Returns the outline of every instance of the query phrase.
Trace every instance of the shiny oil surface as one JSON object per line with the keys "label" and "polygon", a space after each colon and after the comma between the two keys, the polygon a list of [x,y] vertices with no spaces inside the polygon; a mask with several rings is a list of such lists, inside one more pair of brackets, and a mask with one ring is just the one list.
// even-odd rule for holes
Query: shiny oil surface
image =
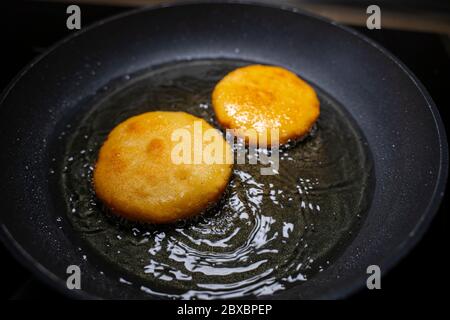
{"label": "shiny oil surface", "polygon": [[268,295],[306,281],[332,264],[356,233],[370,204],[374,181],[371,157],[365,140],[355,123],[340,104],[316,87],[321,103],[321,115],[314,130],[303,140],[283,147],[280,153],[280,166],[278,175],[260,175],[261,165],[236,164],[231,182],[221,202],[197,218],[165,226],[135,224],[112,217],[96,199],[91,180],[98,151],[109,131],[122,121],[133,115],[154,110],[185,111],[205,119],[218,128],[210,102],[210,96],[214,85],[228,72],[249,62],[224,60],[202,60],[181,62],[131,75],[126,75],[114,89],[106,87],[102,97],[93,104],[82,118],[71,125],[71,133],[64,137],[67,141],[61,183],[67,206],[67,217],[88,248],[89,254],[115,267],[119,282],[137,287],[150,295],[171,298],[197,298],[202,299]]}

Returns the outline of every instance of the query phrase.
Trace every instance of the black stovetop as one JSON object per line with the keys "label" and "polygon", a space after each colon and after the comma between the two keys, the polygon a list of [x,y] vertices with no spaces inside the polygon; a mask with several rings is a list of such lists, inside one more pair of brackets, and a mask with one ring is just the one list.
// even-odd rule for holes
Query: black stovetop
{"label": "black stovetop", "polygon": [[[0,80],[0,88],[4,88],[19,71],[34,57],[40,54],[56,41],[71,33],[65,26],[67,16],[66,11],[67,4],[26,2],[7,6],[0,4],[0,30],[2,42],[2,52]],[[438,269],[443,263],[445,257],[443,253],[445,234],[448,224],[448,218],[446,214],[449,204],[447,194],[439,211],[424,237],[413,251],[382,279],[382,290],[364,290],[354,295],[351,299],[383,299],[416,298],[418,292],[425,293],[428,298],[438,297],[440,291],[435,289],[442,284],[443,274]],[[365,28],[355,28],[375,40],[390,51],[406,64],[427,88],[439,109],[444,122],[449,121],[450,93],[450,39],[442,35],[384,29],[380,30],[369,30]],[[0,243],[1,272],[3,276],[0,294],[2,299],[65,299],[58,293],[41,283],[16,261]],[[98,20],[130,9],[123,7],[80,5],[83,14],[82,19],[83,27]]]}

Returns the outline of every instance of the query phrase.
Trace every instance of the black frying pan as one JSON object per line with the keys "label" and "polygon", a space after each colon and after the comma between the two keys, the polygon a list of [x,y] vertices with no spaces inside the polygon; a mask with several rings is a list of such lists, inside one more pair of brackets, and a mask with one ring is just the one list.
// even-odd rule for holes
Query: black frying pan
{"label": "black frying pan", "polygon": [[[439,205],[446,183],[448,158],[445,131],[437,110],[425,89],[406,67],[378,45],[349,29],[293,9],[237,3],[219,4],[210,3],[159,7],[127,13],[99,23],[63,40],[24,69],[3,93],[0,111],[1,220],[1,237],[13,254],[43,280],[69,295],[79,298],[133,298],[150,297],[135,288],[123,285],[111,277],[99,277],[99,265],[93,260],[84,261],[79,249],[82,244],[68,226],[56,224],[55,217],[65,214],[54,192],[58,187],[48,173],[52,160],[48,154],[58,154],[56,135],[97,91],[112,79],[154,66],[181,60],[209,58],[233,58],[283,66],[299,73],[341,103],[356,121],[366,138],[373,156],[376,184],[372,204],[359,232],[335,263],[305,283],[276,294],[275,298],[341,298],[365,285],[367,265],[378,264],[385,273],[413,247],[422,236]],[[66,267],[72,264],[79,264],[83,272],[83,290],[67,290],[66,285]],[[87,61],[102,62],[94,65]]]}

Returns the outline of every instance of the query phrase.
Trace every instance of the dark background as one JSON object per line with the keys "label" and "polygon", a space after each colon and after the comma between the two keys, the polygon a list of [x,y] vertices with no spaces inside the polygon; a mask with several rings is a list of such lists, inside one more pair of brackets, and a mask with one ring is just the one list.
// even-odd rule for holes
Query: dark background
{"label": "dark background", "polygon": [[[66,29],[66,8],[68,4],[40,2],[26,2],[18,1],[7,4],[0,4],[0,39],[1,43],[0,76],[0,89],[4,88],[23,67],[57,41],[73,32]],[[448,279],[445,261],[448,254],[446,232],[449,225],[447,213],[449,206],[448,192],[446,192],[441,208],[423,238],[410,254],[382,279],[382,290],[364,290],[349,298],[354,300],[369,299],[437,299],[443,297],[439,289],[447,287]],[[378,42],[406,64],[427,88],[438,108],[446,126],[449,122],[450,92],[450,41],[447,35],[385,29],[371,30],[361,27],[353,28]],[[0,243],[0,268],[2,279],[0,299],[65,299],[63,296],[39,282],[11,256],[4,246]],[[131,9],[127,7],[102,6],[81,4],[82,27],[104,18]],[[450,1],[438,1],[421,1],[421,6],[432,5],[431,10],[442,10]],[[407,6],[406,2],[396,2],[397,7]],[[387,1],[379,1],[381,7]],[[408,1],[409,5],[420,1]],[[335,4],[340,1],[330,1]],[[345,1],[349,3],[356,1]]]}

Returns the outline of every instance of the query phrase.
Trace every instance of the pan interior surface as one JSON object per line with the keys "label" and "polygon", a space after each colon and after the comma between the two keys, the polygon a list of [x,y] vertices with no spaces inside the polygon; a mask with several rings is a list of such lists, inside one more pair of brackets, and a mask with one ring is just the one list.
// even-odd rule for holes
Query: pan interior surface
{"label": "pan interior surface", "polygon": [[317,88],[321,103],[321,115],[316,127],[305,140],[282,147],[280,154],[279,175],[260,175],[260,168],[268,166],[261,164],[236,164],[231,182],[221,202],[196,219],[165,226],[134,224],[111,217],[96,199],[92,187],[92,172],[99,148],[112,128],[120,122],[134,115],[154,110],[184,111],[203,118],[218,128],[210,102],[210,96],[215,84],[228,72],[249,62],[233,60],[200,60],[174,63],[134,75],[125,76],[121,86],[103,93],[79,122],[70,124],[62,135],[68,138],[61,178],[68,214],[57,219],[68,219],[87,247],[87,260],[92,255],[101,256],[107,273],[109,263],[115,265],[119,271],[117,281],[139,288],[149,295],[168,298],[203,299],[268,295],[302,283],[328,267],[342,251],[357,232],[369,206],[373,189],[372,161],[365,139],[348,114],[328,95]]}

